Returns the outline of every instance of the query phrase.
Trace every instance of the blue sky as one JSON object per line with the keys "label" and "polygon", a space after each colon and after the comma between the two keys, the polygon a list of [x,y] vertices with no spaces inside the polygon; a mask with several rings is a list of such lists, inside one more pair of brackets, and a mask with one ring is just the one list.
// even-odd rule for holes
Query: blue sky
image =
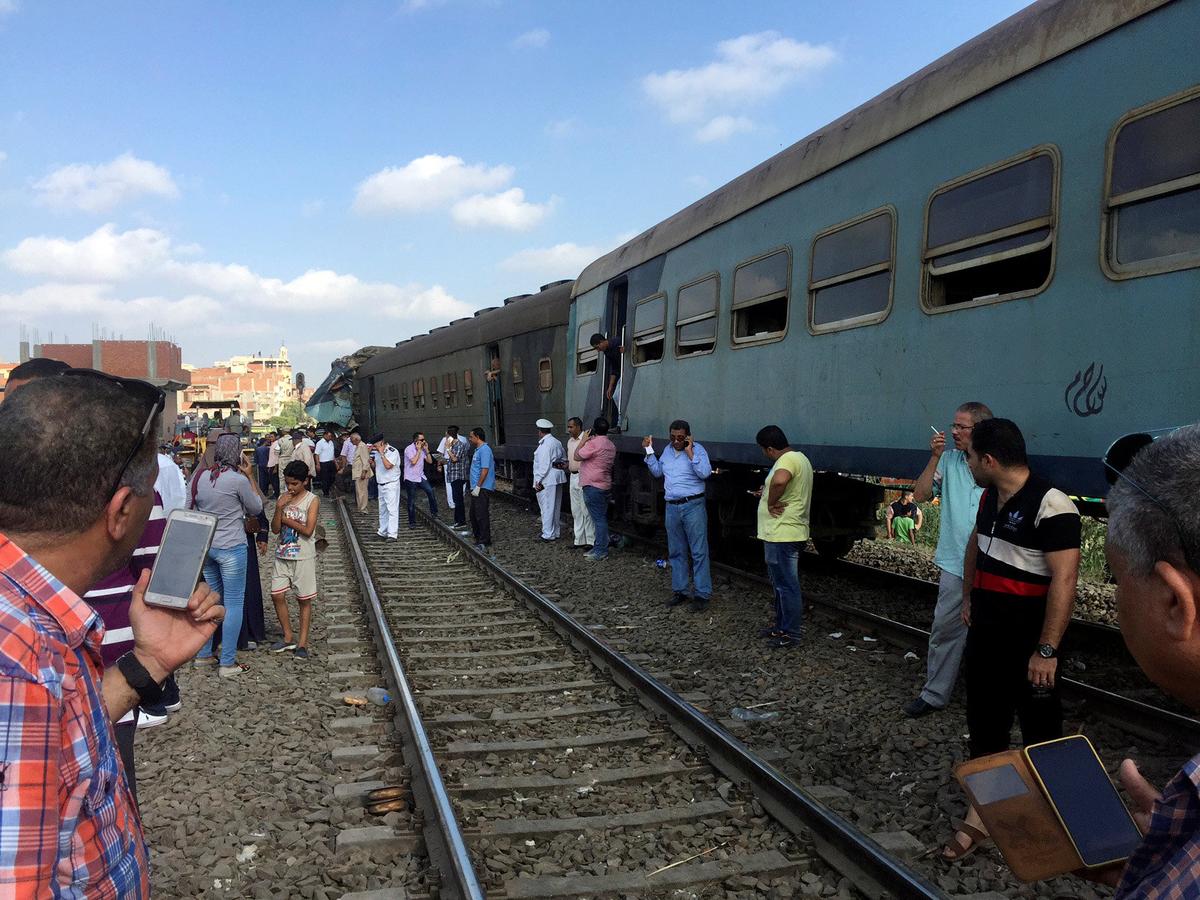
{"label": "blue sky", "polygon": [[410,0],[323,2],[126,2],[111,4],[0,0],[0,359],[16,359],[20,325],[75,342],[91,340],[93,324],[140,339],[152,321],[174,334],[191,364],[274,348],[283,339],[312,384],[324,377],[331,359],[364,344],[388,344],[556,278],[573,278],[587,262],[856,106],[1026,5],[1022,2],[800,2],[535,2],[531,0]]}

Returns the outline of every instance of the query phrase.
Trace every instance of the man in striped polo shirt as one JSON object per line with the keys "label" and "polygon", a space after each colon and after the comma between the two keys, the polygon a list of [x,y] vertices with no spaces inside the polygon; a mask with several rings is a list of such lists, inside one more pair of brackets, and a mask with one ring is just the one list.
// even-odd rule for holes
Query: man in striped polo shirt
{"label": "man in striped polo shirt", "polygon": [[[972,433],[966,461],[983,491],[975,527],[968,542],[964,564],[963,620],[968,627],[965,654],[970,757],[974,758],[1008,749],[1014,716],[1020,720],[1023,746],[1062,737],[1062,715],[1058,677],[1059,649],[1073,610],[1080,557],[1081,519],[1069,497],[1029,470],[1024,439],[1015,422],[997,417],[977,422]],[[973,809],[943,854],[953,860],[971,851],[983,834],[981,822]]]}

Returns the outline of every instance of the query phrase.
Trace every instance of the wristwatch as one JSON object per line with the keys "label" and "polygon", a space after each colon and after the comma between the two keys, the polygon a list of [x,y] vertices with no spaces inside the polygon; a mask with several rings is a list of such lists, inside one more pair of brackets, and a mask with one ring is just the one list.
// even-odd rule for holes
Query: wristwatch
{"label": "wristwatch", "polygon": [[162,686],[155,682],[150,674],[136,657],[132,650],[120,657],[117,662],[117,667],[121,672],[127,682],[137,693],[142,706],[153,706],[159,703],[163,696]]}
{"label": "wristwatch", "polygon": [[1037,651],[1038,655],[1045,659],[1052,659],[1057,657],[1057,649],[1051,644],[1043,643],[1038,646]]}

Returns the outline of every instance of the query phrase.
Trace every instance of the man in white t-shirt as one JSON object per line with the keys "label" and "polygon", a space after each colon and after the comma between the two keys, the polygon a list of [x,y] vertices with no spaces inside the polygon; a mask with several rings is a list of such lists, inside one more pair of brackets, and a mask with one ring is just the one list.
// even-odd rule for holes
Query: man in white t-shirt
{"label": "man in white t-shirt", "polygon": [[326,429],[321,439],[316,442],[314,452],[318,465],[319,480],[324,496],[329,497],[336,473],[335,457],[336,453],[336,446],[333,433],[330,429]]}
{"label": "man in white t-shirt", "polygon": [[155,483],[155,490],[160,494],[164,513],[168,515],[173,509],[182,508],[186,505],[186,485],[182,472],[179,467],[171,457],[161,452],[158,455],[159,470]]}

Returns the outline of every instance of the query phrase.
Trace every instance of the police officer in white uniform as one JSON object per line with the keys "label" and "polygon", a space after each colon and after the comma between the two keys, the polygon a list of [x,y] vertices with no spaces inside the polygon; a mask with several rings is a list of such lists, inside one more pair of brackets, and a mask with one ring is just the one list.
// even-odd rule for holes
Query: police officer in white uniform
{"label": "police officer in white uniform", "polygon": [[560,530],[559,518],[561,485],[566,482],[567,474],[560,466],[566,457],[561,442],[552,435],[553,423],[543,418],[535,423],[540,436],[533,462],[533,480],[541,515],[541,540],[546,541],[558,540]]}
{"label": "police officer in white uniform", "polygon": [[402,471],[400,451],[389,444],[381,432],[371,438],[375,465],[375,476],[378,488],[379,502],[379,536],[393,540],[398,538],[400,482]]}

